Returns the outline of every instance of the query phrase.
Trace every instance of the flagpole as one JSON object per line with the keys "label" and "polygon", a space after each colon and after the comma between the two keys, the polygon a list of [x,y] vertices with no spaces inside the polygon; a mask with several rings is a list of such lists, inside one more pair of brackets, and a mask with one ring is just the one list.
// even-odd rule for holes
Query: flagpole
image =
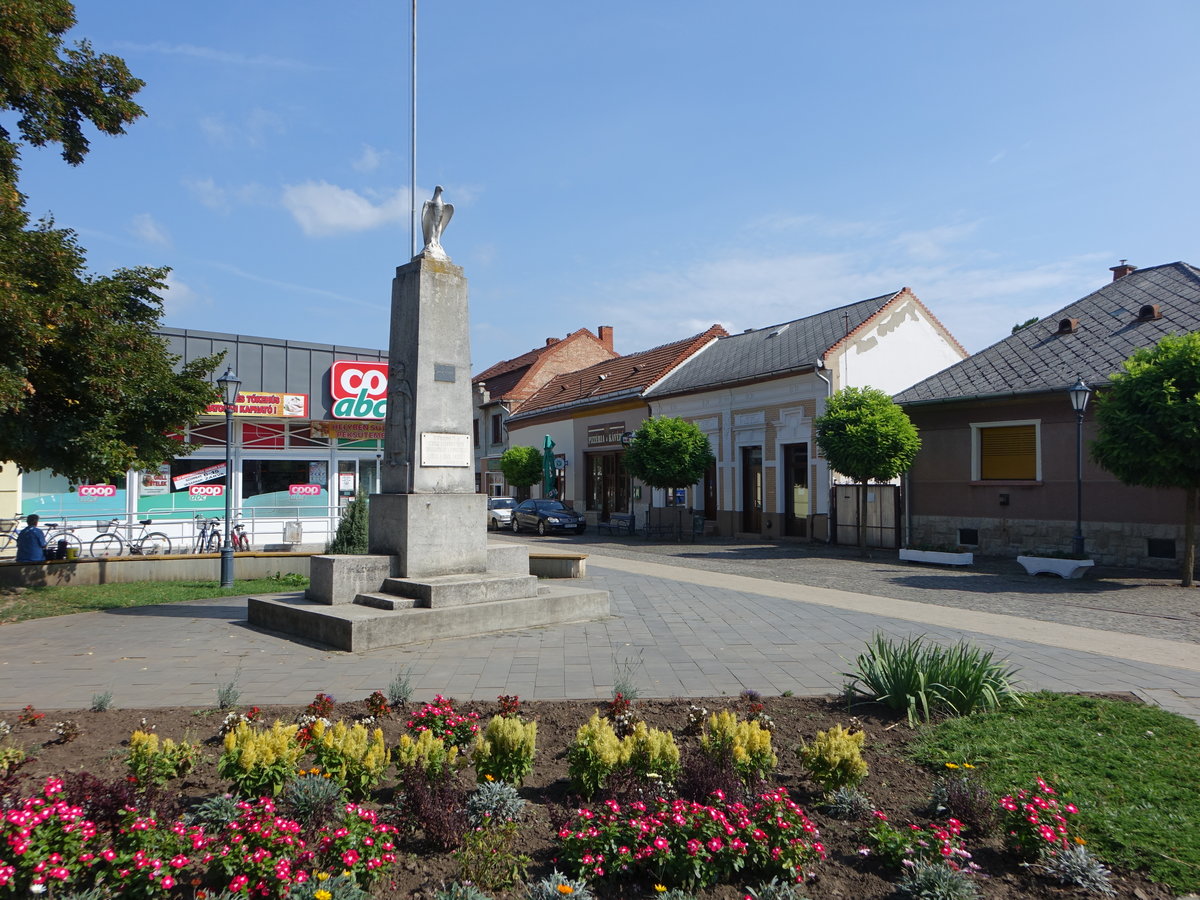
{"label": "flagpole", "polygon": [[410,116],[410,255],[415,256],[416,252],[415,247],[416,198],[415,190],[416,178],[416,94],[417,64],[417,0],[411,0],[411,22],[410,33],[411,37]]}

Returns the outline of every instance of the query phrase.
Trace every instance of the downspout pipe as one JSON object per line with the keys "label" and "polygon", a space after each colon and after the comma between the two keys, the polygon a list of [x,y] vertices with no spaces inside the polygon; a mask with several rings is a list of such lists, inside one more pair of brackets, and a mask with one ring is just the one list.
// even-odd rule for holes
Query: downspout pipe
{"label": "downspout pipe", "polygon": [[[826,460],[826,472],[827,480],[825,496],[827,521],[826,543],[832,543],[833,534],[832,523],[829,519],[830,499],[832,488],[832,473]],[[825,369],[825,358],[817,358],[813,365],[813,371],[816,376],[825,382],[827,390],[826,399],[832,396],[833,391],[831,379],[822,374]]]}

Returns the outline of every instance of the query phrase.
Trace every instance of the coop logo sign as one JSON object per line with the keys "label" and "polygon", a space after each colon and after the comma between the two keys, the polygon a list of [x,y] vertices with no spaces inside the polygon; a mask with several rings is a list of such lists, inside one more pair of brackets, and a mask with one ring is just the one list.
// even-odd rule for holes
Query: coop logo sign
{"label": "coop logo sign", "polygon": [[291,484],[289,487],[289,495],[294,496],[320,496],[322,490],[322,486],[318,484]]}
{"label": "coop logo sign", "polygon": [[200,501],[206,498],[223,496],[225,489],[223,485],[203,484],[189,486],[189,492],[190,498],[194,501]]}
{"label": "coop logo sign", "polygon": [[77,489],[79,498],[89,500],[115,497],[117,493],[117,489],[115,485],[109,484],[90,484],[86,485],[79,485]]}
{"label": "coop logo sign", "polygon": [[354,419],[381,420],[386,417],[388,376],[388,364],[383,362],[334,361],[330,375],[330,383],[333,400],[332,416],[339,419]]}

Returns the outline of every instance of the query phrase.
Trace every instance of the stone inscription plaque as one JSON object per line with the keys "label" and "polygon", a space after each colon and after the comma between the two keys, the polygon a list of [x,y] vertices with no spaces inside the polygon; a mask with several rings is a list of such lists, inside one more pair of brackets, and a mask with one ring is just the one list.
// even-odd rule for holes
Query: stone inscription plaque
{"label": "stone inscription plaque", "polygon": [[421,436],[421,467],[468,467],[472,466],[471,436],[466,434],[423,432]]}
{"label": "stone inscription plaque", "polygon": [[434,369],[434,380],[439,382],[456,383],[456,366],[448,364],[435,364]]}

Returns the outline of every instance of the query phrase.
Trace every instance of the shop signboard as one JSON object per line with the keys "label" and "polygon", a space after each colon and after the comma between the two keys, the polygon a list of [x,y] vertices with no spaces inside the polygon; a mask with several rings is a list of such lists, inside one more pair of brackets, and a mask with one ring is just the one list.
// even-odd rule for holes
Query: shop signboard
{"label": "shop signboard", "polygon": [[115,497],[117,493],[117,489],[115,485],[109,484],[86,484],[78,486],[77,493],[80,500],[89,502],[93,502],[99,499],[105,499]]}
{"label": "shop signboard", "polygon": [[370,421],[326,421],[316,420],[311,423],[313,437],[335,438],[346,441],[380,440],[384,439],[384,426],[382,422]]}
{"label": "shop signboard", "polygon": [[141,473],[139,483],[139,496],[155,496],[168,494],[170,490],[170,465],[163,465],[154,470],[148,470]]}
{"label": "shop signboard", "polygon": [[381,420],[386,417],[387,402],[388,364],[384,362],[371,362],[340,360],[333,363],[330,374],[330,387],[333,400],[332,415],[338,419]]}
{"label": "shop signboard", "polygon": [[288,490],[289,496],[320,496],[322,489],[322,485],[318,484],[290,484]]}
{"label": "shop signboard", "polygon": [[175,490],[181,491],[194,485],[214,480],[226,476],[226,464],[222,462],[212,466],[177,476],[172,479]]}
{"label": "shop signboard", "polygon": [[[308,394],[300,394],[264,392],[247,392],[238,394],[233,415],[240,417],[295,418],[308,418]],[[205,413],[209,415],[224,415],[224,406],[221,402],[207,405]]]}
{"label": "shop signboard", "polygon": [[356,490],[355,482],[356,478],[355,473],[351,472],[349,473],[339,473],[338,480],[340,494],[354,494]]}
{"label": "shop signboard", "polygon": [[191,502],[202,502],[206,499],[220,497],[224,495],[224,485],[214,484],[197,484],[189,487],[188,491]]}

